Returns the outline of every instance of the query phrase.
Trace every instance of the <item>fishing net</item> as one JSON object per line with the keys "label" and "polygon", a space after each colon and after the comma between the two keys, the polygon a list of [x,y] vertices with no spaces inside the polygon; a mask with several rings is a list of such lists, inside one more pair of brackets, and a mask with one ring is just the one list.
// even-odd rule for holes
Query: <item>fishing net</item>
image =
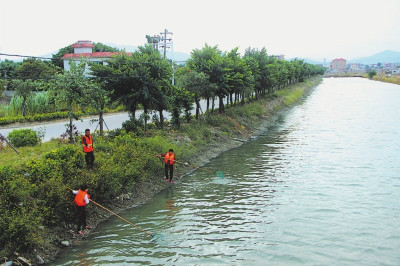
{"label": "fishing net", "polygon": [[165,240],[165,236],[162,234],[155,234],[153,235],[152,236],[151,242],[152,241],[161,241]]}
{"label": "fishing net", "polygon": [[221,179],[225,178],[224,177],[224,172],[222,171],[217,171],[216,173],[217,177],[219,177]]}

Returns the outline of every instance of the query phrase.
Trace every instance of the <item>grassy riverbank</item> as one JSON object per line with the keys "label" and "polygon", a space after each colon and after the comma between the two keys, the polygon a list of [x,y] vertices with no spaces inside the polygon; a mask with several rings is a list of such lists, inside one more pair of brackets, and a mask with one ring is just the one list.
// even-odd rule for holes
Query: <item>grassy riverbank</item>
{"label": "grassy riverbank", "polygon": [[[400,75],[395,75],[387,76],[387,74],[381,74],[383,73],[379,74],[378,74],[373,77],[373,80],[375,80],[383,82],[398,84],[400,85]],[[367,74],[365,77],[368,78]]]}
{"label": "grassy riverbank", "polygon": [[[168,128],[162,130],[152,129],[145,135],[141,133],[134,134],[122,133],[114,137],[97,138],[95,145],[95,170],[85,170],[84,157],[80,145],[60,144],[56,141],[49,142],[30,148],[21,148],[19,157],[9,146],[0,151],[1,162],[0,175],[1,202],[0,213],[1,217],[0,228],[3,233],[0,237],[0,258],[13,259],[14,250],[34,261],[37,259],[37,255],[47,261],[51,260],[60,249],[60,241],[76,239],[74,219],[73,196],[66,187],[76,188],[83,183],[89,184],[92,199],[116,211],[143,203],[161,190],[169,186],[163,179],[163,162],[153,155],[166,152],[170,147],[175,150],[178,160],[182,162],[189,162],[189,167],[178,163],[176,170],[176,181],[197,166],[202,165],[222,152],[239,145],[260,130],[265,129],[278,113],[297,102],[302,96],[320,83],[322,78],[314,78],[276,92],[263,99],[246,104],[228,107],[223,115],[215,113],[209,116],[205,120],[193,121],[188,124],[183,124],[179,131]],[[110,215],[89,204],[89,225],[95,226]]]}
{"label": "grassy riverbank", "polygon": [[[400,86],[400,75],[395,75],[387,76],[389,75],[382,73],[376,74],[378,75],[373,76],[372,80],[374,80],[388,83],[399,84]],[[338,78],[345,77],[357,77],[368,78],[369,80],[368,73],[340,73],[338,74],[326,74],[323,76],[328,77],[334,77]]]}

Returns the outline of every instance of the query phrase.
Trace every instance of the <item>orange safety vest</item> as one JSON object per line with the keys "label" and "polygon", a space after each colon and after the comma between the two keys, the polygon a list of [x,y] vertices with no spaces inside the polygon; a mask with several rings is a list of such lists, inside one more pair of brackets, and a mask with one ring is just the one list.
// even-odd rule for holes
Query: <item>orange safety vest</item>
{"label": "orange safety vest", "polygon": [[167,164],[173,165],[175,163],[176,157],[174,153],[170,152],[169,152],[165,154],[164,158],[164,162]]}
{"label": "orange safety vest", "polygon": [[[94,151],[93,150],[93,142],[92,135],[88,135],[90,136],[88,138],[85,134],[82,138],[82,142],[83,150],[85,153],[90,152]],[[84,143],[84,139],[86,140],[87,148],[86,145]]]}
{"label": "orange safety vest", "polygon": [[77,194],[76,195],[74,200],[77,205],[80,206],[86,206],[86,202],[85,202],[84,198],[86,194],[88,195],[88,199],[90,199],[90,195],[86,193],[88,192],[87,191],[83,191],[79,189]]}

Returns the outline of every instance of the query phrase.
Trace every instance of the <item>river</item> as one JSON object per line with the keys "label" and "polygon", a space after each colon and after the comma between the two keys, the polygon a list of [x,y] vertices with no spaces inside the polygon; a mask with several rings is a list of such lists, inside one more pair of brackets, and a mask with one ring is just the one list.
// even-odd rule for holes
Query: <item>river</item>
{"label": "river", "polygon": [[[57,265],[85,264],[90,265],[104,264],[198,265],[400,265],[400,86],[357,78],[327,78],[302,102],[280,117],[276,123],[261,135],[237,148],[224,153],[205,166],[207,171],[198,170],[188,175],[144,204],[121,213],[124,217],[153,234],[162,234],[164,239],[153,241],[144,233],[116,218],[100,224],[92,235],[78,242],[71,248],[66,248],[52,264]],[[223,177],[219,176],[216,171],[223,171]]]}

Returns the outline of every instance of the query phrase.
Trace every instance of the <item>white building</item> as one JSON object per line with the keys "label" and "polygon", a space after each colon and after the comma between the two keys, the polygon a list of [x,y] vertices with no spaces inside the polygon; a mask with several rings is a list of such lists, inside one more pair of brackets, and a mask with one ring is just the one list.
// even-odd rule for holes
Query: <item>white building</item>
{"label": "white building", "polygon": [[[93,42],[86,40],[79,40],[71,46],[74,48],[74,53],[66,54],[63,57],[64,70],[70,71],[70,62],[75,61],[78,65],[83,58],[88,61],[106,65],[108,60],[117,55],[124,53],[131,55],[131,53],[123,52],[91,52],[94,47]],[[90,71],[86,68],[85,72],[87,73]]]}

